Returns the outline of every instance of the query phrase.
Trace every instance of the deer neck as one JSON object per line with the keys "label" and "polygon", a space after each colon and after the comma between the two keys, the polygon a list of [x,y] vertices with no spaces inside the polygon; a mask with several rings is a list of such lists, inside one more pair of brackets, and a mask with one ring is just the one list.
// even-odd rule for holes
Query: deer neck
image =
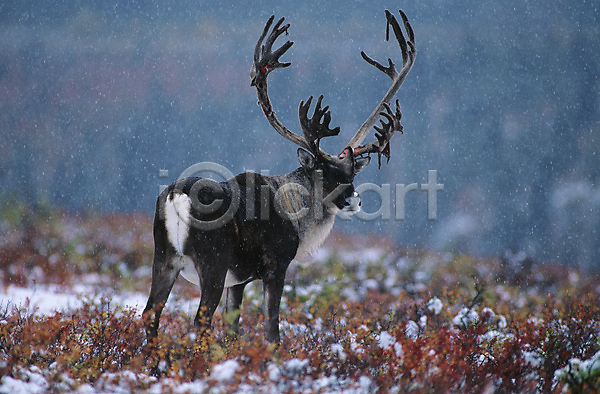
{"label": "deer neck", "polygon": [[331,231],[338,208],[327,207],[323,201],[324,196],[324,190],[319,190],[322,186],[308,175],[302,167],[278,178],[279,192],[275,198],[280,207],[284,209],[287,217],[296,229],[299,239],[299,247],[294,259],[297,260],[318,249]]}

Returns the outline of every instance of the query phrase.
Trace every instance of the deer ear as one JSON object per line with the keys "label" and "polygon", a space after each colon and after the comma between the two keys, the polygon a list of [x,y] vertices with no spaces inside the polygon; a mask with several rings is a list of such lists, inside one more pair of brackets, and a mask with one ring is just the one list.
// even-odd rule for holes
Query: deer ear
{"label": "deer ear", "polygon": [[361,157],[356,159],[354,163],[354,173],[357,174],[363,170],[370,163],[371,157],[369,156],[365,156],[367,157]]}
{"label": "deer ear", "polygon": [[299,161],[302,166],[303,167],[307,170],[311,170],[314,168],[316,161],[314,157],[308,152],[302,148],[298,148],[297,152]]}

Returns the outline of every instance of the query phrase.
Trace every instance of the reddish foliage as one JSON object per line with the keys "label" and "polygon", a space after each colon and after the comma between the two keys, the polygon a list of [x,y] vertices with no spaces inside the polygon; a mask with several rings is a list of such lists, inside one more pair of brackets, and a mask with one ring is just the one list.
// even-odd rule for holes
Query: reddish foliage
{"label": "reddish foliage", "polygon": [[[555,371],[566,366],[571,358],[589,359],[600,349],[600,282],[596,276],[530,262],[523,267],[523,275],[509,270],[501,260],[481,260],[402,250],[386,242],[379,261],[344,260],[333,253],[325,261],[314,263],[306,270],[299,265],[291,268],[282,308],[282,344],[278,347],[264,342],[258,292],[251,290],[242,310],[241,333],[236,340],[225,334],[223,316],[216,312],[213,333],[197,333],[189,315],[165,311],[157,340],[147,345],[139,311],[121,309],[107,297],[89,301],[74,311],[38,316],[17,308],[0,309],[0,375],[17,377],[37,366],[54,391],[71,390],[87,383],[109,390],[107,374],[131,371],[136,378],[113,377],[133,390],[144,390],[155,384],[203,381],[229,391],[239,387],[268,387],[278,391],[317,390],[324,381],[329,390],[357,387],[365,376],[373,386],[359,386],[366,390],[433,392],[447,391],[476,392],[495,390],[502,392],[561,391],[565,383],[553,380]],[[32,277],[45,279],[45,283],[75,284],[91,272],[113,283],[114,288],[127,287],[147,293],[151,255],[150,220],[143,216],[74,217],[56,214],[38,226],[14,228],[0,243],[2,285],[30,285]],[[225,383],[212,373],[216,365],[235,359],[237,370]],[[175,293],[197,297],[197,289],[179,283]],[[596,388],[599,381],[591,380],[571,389]],[[332,244],[344,245],[339,250],[346,251],[350,243],[339,237]],[[434,296],[439,302],[439,310],[429,302]]]}

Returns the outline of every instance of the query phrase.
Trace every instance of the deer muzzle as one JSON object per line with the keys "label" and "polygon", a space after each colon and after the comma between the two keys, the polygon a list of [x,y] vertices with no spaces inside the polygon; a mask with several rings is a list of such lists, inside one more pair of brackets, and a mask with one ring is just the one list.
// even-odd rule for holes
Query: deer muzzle
{"label": "deer muzzle", "polygon": [[342,210],[343,211],[349,213],[355,213],[360,211],[361,207],[361,199],[359,194],[355,191],[349,196],[345,198],[345,205]]}

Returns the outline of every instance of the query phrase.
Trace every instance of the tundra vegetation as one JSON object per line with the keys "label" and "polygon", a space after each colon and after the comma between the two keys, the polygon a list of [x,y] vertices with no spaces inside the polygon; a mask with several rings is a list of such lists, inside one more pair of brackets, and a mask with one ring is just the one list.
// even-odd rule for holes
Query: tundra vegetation
{"label": "tundra vegetation", "polygon": [[[224,329],[227,318],[220,306],[215,315],[212,334],[204,339],[196,335],[193,320],[195,310],[178,307],[177,299],[199,299],[198,288],[179,278],[166,306],[156,346],[147,346],[141,314],[149,283],[152,257],[151,218],[146,215],[83,215],[31,209],[15,205],[4,209],[0,242],[0,297],[0,391],[25,390],[68,391],[82,389],[102,391],[133,390],[196,392],[211,388],[227,391],[238,389],[277,391],[337,391],[342,390],[419,392],[443,390],[473,392],[494,389],[505,392],[560,391],[584,392],[600,389],[600,282],[597,275],[552,263],[533,261],[520,252],[485,258],[408,249],[384,238],[332,234],[324,246],[303,262],[293,262],[288,271],[281,307],[281,346],[265,341],[261,316],[262,291],[259,281],[249,285],[241,311],[238,338],[232,339]],[[52,291],[79,296],[77,307],[48,312],[9,298],[16,288],[35,288],[37,292]],[[122,304],[124,294],[139,294],[140,304],[135,308]]]}

